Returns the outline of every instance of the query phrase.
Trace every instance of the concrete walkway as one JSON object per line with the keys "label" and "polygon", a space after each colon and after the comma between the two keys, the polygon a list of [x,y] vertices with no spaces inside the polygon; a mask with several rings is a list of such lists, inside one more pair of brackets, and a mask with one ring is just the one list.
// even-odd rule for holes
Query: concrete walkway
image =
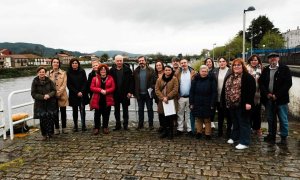
{"label": "concrete walkway", "polygon": [[[107,135],[101,134],[97,136],[92,135],[92,121],[88,121],[88,131],[59,135],[50,141],[39,141],[41,136],[39,131],[35,132],[24,138],[17,138],[12,141],[8,140],[4,141],[0,139],[0,179],[65,179],[123,179],[127,180],[144,179],[244,179],[300,179],[300,127],[299,123],[295,122],[290,123],[290,134],[288,146],[284,146],[270,145],[262,141],[262,137],[257,137],[253,135],[251,147],[245,150],[235,150],[233,145],[226,144],[226,139],[213,137],[212,141],[198,140],[184,135],[180,137],[175,137],[173,140],[159,139],[157,132],[148,130],[136,131],[131,123],[130,131],[124,131],[112,132]],[[69,123],[68,127],[73,127]]]}

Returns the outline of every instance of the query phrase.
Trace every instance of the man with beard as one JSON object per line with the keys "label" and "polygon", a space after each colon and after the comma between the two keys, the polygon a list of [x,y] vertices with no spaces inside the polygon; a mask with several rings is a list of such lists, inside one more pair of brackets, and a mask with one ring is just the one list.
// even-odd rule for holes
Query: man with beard
{"label": "man with beard", "polygon": [[135,69],[133,73],[135,85],[134,90],[134,94],[137,99],[138,105],[138,110],[139,120],[137,130],[143,129],[144,127],[144,107],[146,103],[148,115],[149,130],[153,130],[154,129],[153,124],[153,119],[154,115],[153,110],[153,96],[155,84],[154,77],[155,73],[154,69],[148,66],[147,67],[145,56],[139,56],[138,59],[139,66]]}

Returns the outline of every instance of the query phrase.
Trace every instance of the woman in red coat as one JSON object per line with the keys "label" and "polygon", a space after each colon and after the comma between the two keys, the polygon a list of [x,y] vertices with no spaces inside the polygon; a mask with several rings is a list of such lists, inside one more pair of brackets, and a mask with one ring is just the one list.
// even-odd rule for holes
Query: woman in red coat
{"label": "woman in red coat", "polygon": [[[102,65],[99,65],[96,77],[93,78],[92,81],[90,88],[93,93],[93,95],[91,99],[90,104],[91,109],[98,109],[100,113],[99,113],[101,118],[101,114],[102,115],[103,123],[103,131],[104,135],[109,133],[108,127],[109,119],[111,108],[114,104],[113,94],[115,90],[115,84],[113,79],[112,76],[108,75],[109,71],[108,65],[104,64],[100,64]],[[101,122],[100,118],[98,120],[94,120],[95,125],[93,133],[95,135],[99,134],[99,130],[101,126]]]}

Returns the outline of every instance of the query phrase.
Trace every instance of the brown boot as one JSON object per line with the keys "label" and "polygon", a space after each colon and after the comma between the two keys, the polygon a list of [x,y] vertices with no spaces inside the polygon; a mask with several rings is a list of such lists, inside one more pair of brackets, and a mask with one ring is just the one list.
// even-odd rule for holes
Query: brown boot
{"label": "brown boot", "polygon": [[104,134],[109,134],[109,129],[108,128],[104,128],[103,131]]}
{"label": "brown boot", "polygon": [[94,135],[98,135],[99,133],[99,129],[95,128],[94,127],[93,133]]}

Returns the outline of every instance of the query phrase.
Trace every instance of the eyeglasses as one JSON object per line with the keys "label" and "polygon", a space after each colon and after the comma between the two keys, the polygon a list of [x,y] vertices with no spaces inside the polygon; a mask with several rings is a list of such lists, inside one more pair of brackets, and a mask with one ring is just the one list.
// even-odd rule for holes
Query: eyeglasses
{"label": "eyeglasses", "polygon": [[233,67],[238,67],[242,66],[242,64],[233,64]]}

